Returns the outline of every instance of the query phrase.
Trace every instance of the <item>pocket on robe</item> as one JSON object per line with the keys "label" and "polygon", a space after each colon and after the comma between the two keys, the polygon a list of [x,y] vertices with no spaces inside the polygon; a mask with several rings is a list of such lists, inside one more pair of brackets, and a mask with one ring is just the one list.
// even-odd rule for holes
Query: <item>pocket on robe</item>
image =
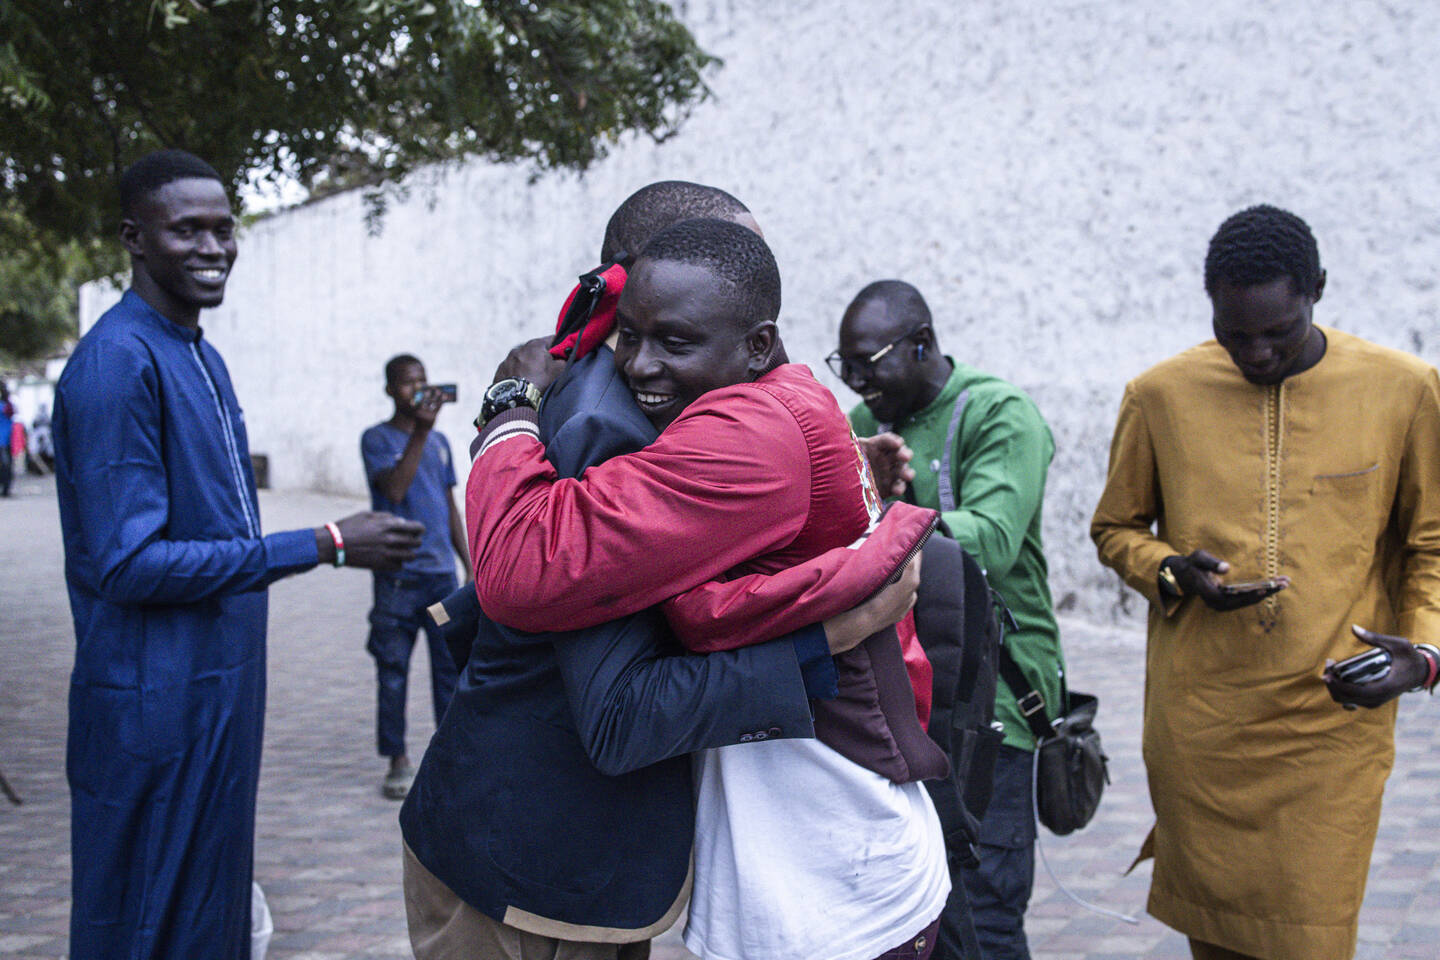
{"label": "pocket on robe", "polygon": [[1366,466],[1314,475],[1310,489],[1311,499],[1307,526],[1318,532],[1324,544],[1324,557],[1329,563],[1366,566],[1374,556],[1389,519],[1393,490],[1385,490],[1385,475],[1377,462]]}

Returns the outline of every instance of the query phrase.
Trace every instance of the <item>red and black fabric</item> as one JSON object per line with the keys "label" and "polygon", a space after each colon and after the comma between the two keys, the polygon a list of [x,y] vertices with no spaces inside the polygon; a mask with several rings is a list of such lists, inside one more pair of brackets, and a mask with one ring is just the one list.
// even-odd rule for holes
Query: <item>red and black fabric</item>
{"label": "red and black fabric", "polygon": [[557,322],[556,336],[549,351],[553,357],[564,359],[580,359],[592,351],[607,338],[614,327],[617,304],[627,278],[626,269],[620,263],[611,263],[581,276],[561,310]]}

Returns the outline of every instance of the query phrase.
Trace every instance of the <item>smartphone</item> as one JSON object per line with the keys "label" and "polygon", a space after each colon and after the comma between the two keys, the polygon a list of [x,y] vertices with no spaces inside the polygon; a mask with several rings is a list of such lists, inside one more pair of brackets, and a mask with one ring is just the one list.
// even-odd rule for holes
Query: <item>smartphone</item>
{"label": "smartphone", "polygon": [[1392,656],[1386,649],[1374,648],[1335,663],[1330,669],[1331,674],[1344,681],[1356,684],[1374,682],[1389,674],[1392,663]]}
{"label": "smartphone", "polygon": [[1264,593],[1270,593],[1277,590],[1287,582],[1282,579],[1272,578],[1264,580],[1222,584],[1220,589],[1223,595],[1232,596],[1241,594]]}
{"label": "smartphone", "polygon": [[427,384],[416,399],[417,404],[423,402],[433,396],[439,396],[441,403],[452,403],[457,401],[458,394],[457,385],[453,383],[446,384]]}

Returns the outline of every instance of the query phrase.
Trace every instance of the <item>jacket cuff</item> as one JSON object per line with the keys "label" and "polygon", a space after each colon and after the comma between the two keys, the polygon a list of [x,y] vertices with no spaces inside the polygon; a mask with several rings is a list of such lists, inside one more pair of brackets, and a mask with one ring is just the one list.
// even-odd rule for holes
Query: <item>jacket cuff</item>
{"label": "jacket cuff", "polygon": [[471,445],[471,458],[476,459],[493,446],[505,440],[521,436],[530,436],[538,441],[538,412],[528,407],[516,407],[502,412],[494,417],[481,428],[478,435]]}
{"label": "jacket cuff", "polygon": [[814,624],[796,631],[790,635],[804,683],[807,697],[811,699],[833,699],[838,696],[838,676],[822,625]]}

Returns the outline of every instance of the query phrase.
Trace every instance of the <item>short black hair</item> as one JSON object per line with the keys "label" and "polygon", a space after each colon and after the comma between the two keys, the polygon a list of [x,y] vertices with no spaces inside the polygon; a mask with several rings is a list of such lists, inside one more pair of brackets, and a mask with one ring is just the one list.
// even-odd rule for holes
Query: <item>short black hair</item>
{"label": "short black hair", "polygon": [[423,363],[415,356],[408,354],[399,354],[387,361],[384,368],[386,385],[389,386],[395,384],[404,368],[410,365],[419,365],[423,367]]}
{"label": "short black hair", "polygon": [[862,304],[878,301],[886,305],[888,314],[904,321],[906,326],[912,331],[920,326],[932,324],[932,315],[927,303],[917,288],[907,282],[896,279],[885,279],[872,282],[859,291],[846,312]]}
{"label": "short black hair", "polygon": [[601,263],[610,263],[623,254],[633,261],[656,233],[680,221],[693,218],[731,219],[750,212],[738,199],[721,189],[692,182],[671,180],[653,183],[641,188],[624,201],[613,213],[607,225],[601,250]]}
{"label": "short black hair", "polygon": [[168,183],[183,179],[212,179],[224,185],[224,181],[213,167],[195,155],[181,149],[164,149],[145,155],[129,166],[121,175],[119,182],[121,216],[129,218],[134,216],[140,203],[148,196]]}
{"label": "short black hair", "polygon": [[1294,214],[1274,206],[1262,204],[1250,207],[1232,215],[1223,222],[1210,241],[1204,265],[1204,282],[1207,293],[1213,295],[1220,283],[1241,287],[1248,287],[1272,282],[1282,277],[1290,277],[1293,293],[1313,295],[1322,273],[1317,243],[1307,223]]}
{"label": "short black hair", "polygon": [[751,230],[729,221],[711,218],[698,218],[683,221],[658,232],[644,248],[640,258],[647,260],[661,260],[701,266],[731,286],[734,293],[735,319],[746,331],[760,323],[776,321],[781,305],[781,287],[779,271],[771,250],[762,238]]}

